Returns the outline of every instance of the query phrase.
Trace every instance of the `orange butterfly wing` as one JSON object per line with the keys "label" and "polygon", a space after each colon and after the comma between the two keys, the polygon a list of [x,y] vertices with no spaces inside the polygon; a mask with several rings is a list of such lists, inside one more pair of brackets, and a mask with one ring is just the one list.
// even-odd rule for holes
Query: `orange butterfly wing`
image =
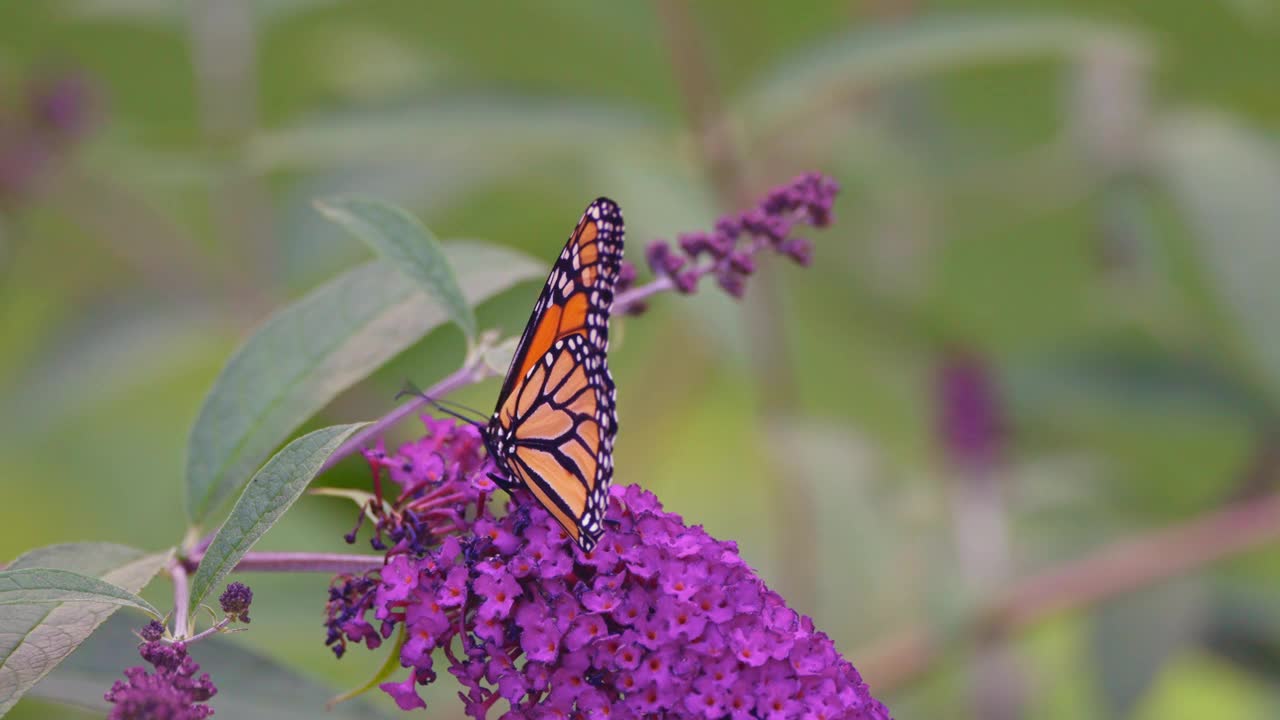
{"label": "orange butterfly wing", "polygon": [[493,417],[486,430],[486,440],[499,466],[534,495],[586,551],[599,540],[612,470],[612,447],[616,429],[615,388],[607,366],[608,321],[623,250],[624,225],[618,205],[604,197],[589,205],[553,268],[532,313],[507,374]]}

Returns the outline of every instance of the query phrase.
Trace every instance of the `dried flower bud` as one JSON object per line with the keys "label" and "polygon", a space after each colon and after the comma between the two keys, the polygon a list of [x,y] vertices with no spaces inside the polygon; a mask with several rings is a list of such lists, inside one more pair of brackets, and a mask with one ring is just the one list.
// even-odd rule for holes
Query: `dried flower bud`
{"label": "dried flower bud", "polygon": [[671,249],[667,242],[663,240],[656,240],[648,244],[646,251],[646,259],[651,270],[655,275],[662,276],[666,274],[667,264],[671,256]]}
{"label": "dried flower bud", "polygon": [[644,314],[648,309],[648,303],[644,301],[635,301],[628,305],[625,310],[625,314],[629,316],[636,316]]}
{"label": "dried flower bud", "polygon": [[158,621],[152,620],[139,631],[139,634],[144,641],[149,642],[155,642],[161,640],[165,633],[165,626]]}
{"label": "dried flower bud", "polygon": [[730,270],[726,270],[716,274],[717,283],[724,291],[736,299],[740,299],[744,296],[746,285],[744,276]]}
{"label": "dried flower bud", "polygon": [[253,598],[252,590],[248,586],[238,582],[232,582],[226,586],[224,593],[219,598],[221,607],[227,618],[235,622],[247,623],[251,622],[248,612]]}
{"label": "dried flower bud", "polygon": [[729,256],[728,261],[728,267],[735,272],[742,275],[749,275],[755,272],[755,262],[752,256],[745,252],[736,252]]}
{"label": "dried flower bud", "polygon": [[700,256],[710,251],[712,247],[710,240],[711,236],[704,232],[695,232],[680,235],[678,239],[679,244],[684,253],[692,259],[696,259]]}
{"label": "dried flower bud", "polygon": [[811,264],[813,251],[811,242],[804,238],[791,238],[782,246],[782,252],[799,264],[806,267]]}
{"label": "dried flower bud", "polygon": [[664,274],[678,280],[675,276],[681,273],[681,272],[689,262],[687,258],[681,255],[671,254],[665,260]]}
{"label": "dried flower bud", "polygon": [[633,286],[637,277],[637,273],[635,265],[629,261],[623,260],[620,266],[619,273],[615,283],[615,293],[621,293]]}
{"label": "dried flower bud", "polygon": [[671,275],[677,291],[683,294],[691,294],[696,290],[701,274],[693,270]]}

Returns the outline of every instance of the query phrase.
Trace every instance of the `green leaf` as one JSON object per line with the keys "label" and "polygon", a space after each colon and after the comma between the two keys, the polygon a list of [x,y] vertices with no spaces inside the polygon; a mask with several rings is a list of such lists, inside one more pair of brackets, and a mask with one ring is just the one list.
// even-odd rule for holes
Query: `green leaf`
{"label": "green leaf", "polygon": [[734,105],[737,115],[770,135],[791,125],[796,119],[840,106],[837,100],[895,81],[986,63],[1020,61],[1050,57],[1071,57],[1104,43],[1127,48],[1138,54],[1146,52],[1141,37],[1116,27],[1061,16],[994,15],[927,15],[918,19],[855,30],[779,65]]}
{"label": "green leaf", "polygon": [[544,158],[575,154],[584,160],[595,160],[598,147],[645,147],[660,153],[670,149],[668,134],[674,130],[631,108],[563,98],[533,99],[474,96],[445,97],[422,103],[373,111],[337,113],[293,127],[261,133],[247,143],[245,162],[250,168],[261,171],[283,171],[364,165],[385,161],[425,163],[456,168],[468,182],[473,173],[490,176],[513,172],[527,172],[530,165]]}
{"label": "green leaf", "polygon": [[[6,606],[0,617],[0,715],[4,715],[18,699],[90,636],[119,606],[114,604],[74,602]],[[52,546],[31,551],[15,560],[9,567],[10,571],[38,568],[55,568],[99,578],[129,592],[138,592],[147,584],[168,558],[168,553],[148,554],[136,549],[107,543],[77,543]]]}
{"label": "green leaf", "polygon": [[250,482],[208,547],[191,582],[190,608],[197,608],[216,586],[235,566],[253,544],[275,524],[301,495],[328,457],[354,433],[369,423],[356,423],[319,429],[294,440],[268,461]]}
{"label": "green leaf", "polygon": [[1272,390],[1280,394],[1280,334],[1275,331],[1276,318],[1280,316],[1280,294],[1277,290],[1275,269],[1280,266],[1280,154],[1271,138],[1236,124],[1227,118],[1208,114],[1183,114],[1170,119],[1154,135],[1152,150],[1155,167],[1184,211],[1195,234],[1199,256],[1203,259],[1212,285],[1233,322],[1254,365]]}
{"label": "green leaf", "polygon": [[1193,643],[1201,631],[1205,618],[1203,597],[1197,582],[1182,581],[1118,598],[1100,606],[1093,614],[1092,633],[1093,668],[1112,717],[1127,718],[1146,694],[1166,663],[1182,649]]}
{"label": "green leaf", "polygon": [[0,605],[24,605],[36,603],[56,603],[78,601],[104,603],[135,607],[149,613],[158,619],[163,615],[145,600],[111,583],[89,576],[69,571],[50,568],[28,568],[0,572]]}
{"label": "green leaf", "polygon": [[[927,542],[937,540],[904,523],[899,512],[885,512],[898,501],[887,490],[898,485],[882,465],[879,448],[854,428],[834,423],[788,417],[770,418],[764,428],[771,467],[786,468],[786,498],[769,491],[760,500],[763,511],[780,517],[773,530],[763,526],[757,533],[777,532],[780,536],[772,541],[797,550],[803,547],[812,557],[775,570],[782,583],[791,582],[796,589],[816,591],[811,611],[830,618],[832,633],[856,634],[885,619],[871,614],[850,614],[841,610],[848,597],[861,596],[871,608],[884,599],[872,589],[907,582],[903,568],[888,549],[910,541]],[[960,599],[959,593],[941,593],[933,600],[954,603]],[[821,568],[842,568],[839,572],[821,572]],[[945,577],[938,577],[939,586],[945,586]]]}
{"label": "green leaf", "polygon": [[[25,409],[20,413],[4,413],[0,418],[0,454],[8,456],[17,448],[27,448],[65,430],[69,421],[82,421],[92,409],[115,402],[135,391],[155,387],[159,379],[175,372],[175,366],[197,356],[203,368],[210,353],[224,351],[215,337],[207,310],[159,306],[125,311],[105,311],[96,316],[93,326],[69,339],[58,352],[39,362],[34,362],[0,393],[0,406]],[[85,366],[94,368],[94,373],[84,373]]]}
{"label": "green leaf", "polygon": [[[448,319],[446,313],[387,261],[376,261],[345,273],[272,316],[233,356],[214,384],[192,428],[187,461],[187,513],[198,524],[218,509],[277,446],[285,440],[301,423],[337,396]],[[545,268],[517,252],[483,243],[445,243],[445,252],[455,270],[469,302],[477,303],[523,280],[545,273]]]}
{"label": "green leaf", "polygon": [[492,347],[485,349],[483,356],[484,362],[494,373],[500,376],[506,373],[510,366],[515,354],[520,337],[513,336]]}
{"label": "green leaf", "polygon": [[1199,639],[1205,649],[1275,686],[1280,686],[1280,616],[1277,611],[1275,592],[1242,592],[1238,590],[1218,591],[1211,604],[1204,630]]}
{"label": "green leaf", "polygon": [[1086,347],[1060,350],[1049,357],[1010,366],[1007,377],[1013,409],[1022,421],[1043,420],[1054,424],[1073,417],[1093,418],[1100,412],[1122,413],[1138,411],[1160,415],[1189,415],[1264,421],[1270,416],[1266,406],[1246,382],[1232,375],[1213,358],[1179,354],[1152,344],[1123,341],[1102,343]]}
{"label": "green leaf", "polygon": [[[60,12],[77,20],[101,23],[105,21],[123,22],[178,32],[187,31],[190,11],[185,3],[175,3],[170,0],[69,0],[59,4]],[[248,6],[258,26],[287,19],[301,12],[336,4],[339,0],[257,0]]]}
{"label": "green leaf", "polygon": [[375,200],[346,197],[317,201],[316,207],[326,216],[369,245],[375,252],[393,262],[398,269],[420,285],[422,289],[437,300],[449,313],[450,319],[462,329],[470,343],[476,336],[476,321],[473,311],[463,295],[449,261],[436,237],[412,215],[403,209]]}
{"label": "green leaf", "polygon": [[406,624],[402,623],[394,643],[389,650],[387,657],[383,664],[371,679],[359,687],[331,698],[326,705],[330,710],[339,704],[347,702],[369,691],[385,681],[402,668],[401,659],[401,651],[406,640]]}
{"label": "green leaf", "polygon": [[[325,712],[325,700],[333,694],[333,689],[301,675],[271,658],[249,649],[240,640],[215,636],[201,641],[190,649],[192,656],[213,679],[220,691],[209,702],[219,718],[270,718],[274,720],[313,720],[320,718],[339,720],[376,720],[386,717],[365,702],[354,701]],[[123,668],[137,664],[137,638],[132,634],[133,626],[120,616],[110,620],[59,667],[30,692],[33,696],[86,708],[104,715],[108,707],[102,694],[120,675]]]}

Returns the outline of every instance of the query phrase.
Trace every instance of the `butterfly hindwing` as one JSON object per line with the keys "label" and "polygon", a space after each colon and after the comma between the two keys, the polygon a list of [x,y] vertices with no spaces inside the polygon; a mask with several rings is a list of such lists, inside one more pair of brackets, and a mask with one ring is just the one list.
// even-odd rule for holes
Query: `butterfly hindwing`
{"label": "butterfly hindwing", "polygon": [[499,412],[508,422],[512,437],[506,465],[585,549],[598,540],[612,469],[611,453],[616,427],[613,384],[601,353],[577,334],[558,341],[542,360],[533,366],[525,380]]}
{"label": "butterfly hindwing", "polygon": [[526,327],[500,393],[495,413],[486,430],[486,440],[500,467],[535,496],[585,550],[590,550],[599,538],[612,470],[612,447],[616,429],[615,388],[607,366],[608,321],[623,249],[623,220],[616,204],[602,197],[587,208],[551,272]]}

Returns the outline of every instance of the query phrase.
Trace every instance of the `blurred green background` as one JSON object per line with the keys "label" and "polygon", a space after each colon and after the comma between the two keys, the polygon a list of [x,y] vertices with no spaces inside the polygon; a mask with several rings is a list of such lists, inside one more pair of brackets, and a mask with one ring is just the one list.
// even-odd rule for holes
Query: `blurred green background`
{"label": "blurred green background", "polygon": [[[696,297],[658,296],[644,317],[616,319],[611,361],[619,388],[618,481],[651,487],[672,510],[739,544],[748,563],[831,636],[898,718],[1267,718],[1280,716],[1280,515],[1275,508],[1280,368],[1280,180],[1279,5],[1269,0],[718,2],[596,3],[580,0],[478,4],[376,0],[51,0],[0,3],[0,559],[55,541],[106,540],[159,550],[181,539],[184,443],[204,393],[232,351],[272,310],[368,256],[366,249],[313,211],[312,200],[343,191],[375,195],[408,206],[441,238],[485,238],[551,261],[586,202],[602,193],[620,201],[627,220],[629,258],[641,263],[647,240],[710,227],[717,215],[802,170],[823,170],[843,183],[834,227],[816,234],[814,268],[773,261],[740,304],[708,285]],[[232,638],[343,689],[364,682],[382,657],[359,650],[336,662],[322,643],[326,576],[254,577],[253,630]],[[1170,527],[1173,536],[1229,503],[1261,511],[1191,538],[1208,556],[1153,582],[1142,570],[1188,550],[1162,534],[1116,578],[1084,572],[1051,596],[1073,609],[1050,613],[1042,597],[1009,631],[972,636],[975,613],[1009,586]],[[315,426],[382,415],[406,378],[425,386],[458,367],[464,350],[458,331],[444,327],[328,406]],[[336,499],[304,498],[261,547],[340,551],[355,513]],[[480,308],[481,325],[518,333],[538,288],[526,282]],[[71,711],[28,698],[12,717],[73,716]],[[446,686],[429,699],[431,717],[462,717]],[[493,379],[454,398],[485,410],[498,389]],[[361,485],[358,463],[344,463],[324,483]],[[938,654],[900,642],[923,634],[937,640]],[[162,608],[169,585],[158,578],[146,595]]]}

